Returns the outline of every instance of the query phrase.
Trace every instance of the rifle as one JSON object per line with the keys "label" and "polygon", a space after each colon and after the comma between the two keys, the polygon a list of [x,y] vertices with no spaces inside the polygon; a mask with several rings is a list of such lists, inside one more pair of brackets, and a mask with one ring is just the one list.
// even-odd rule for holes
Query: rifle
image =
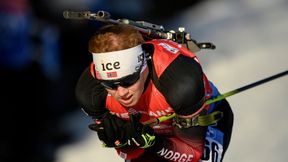
{"label": "rifle", "polygon": [[104,23],[121,24],[126,24],[131,26],[137,30],[148,39],[168,39],[178,43],[186,46],[189,50],[193,52],[197,52],[201,50],[202,49],[215,49],[216,47],[213,43],[209,42],[203,42],[199,43],[195,40],[191,38],[190,34],[186,32],[184,27],[180,27],[179,26],[178,31],[170,30],[169,31],[165,30],[163,26],[162,25],[158,25],[144,21],[135,21],[127,19],[112,19],[110,13],[105,11],[98,11],[95,13],[88,11],[79,11],[81,12],[69,11],[67,10],[63,12],[63,17],[66,19],[78,19],[94,20],[99,21]]}
{"label": "rifle", "polygon": [[[130,25],[136,29],[141,33],[147,37],[151,39],[168,39],[178,43],[186,45],[190,51],[194,52],[198,52],[202,49],[214,49],[216,48],[214,44],[210,42],[199,43],[190,37],[190,34],[185,32],[185,27],[179,27],[177,32],[172,30],[166,31],[162,25],[158,25],[143,21],[134,21],[127,19],[121,19],[115,20],[110,18],[110,13],[105,11],[99,11],[95,13],[88,11],[77,12],[71,11],[63,11],[63,15],[65,19],[81,19],[94,20],[106,23],[119,24],[125,24]],[[288,70],[264,79],[247,85],[242,87],[225,93],[208,100],[204,102],[207,105],[214,103],[241,92],[257,86],[270,81],[286,75],[288,74]],[[175,113],[164,116],[147,121],[143,124],[154,125],[174,117]]]}

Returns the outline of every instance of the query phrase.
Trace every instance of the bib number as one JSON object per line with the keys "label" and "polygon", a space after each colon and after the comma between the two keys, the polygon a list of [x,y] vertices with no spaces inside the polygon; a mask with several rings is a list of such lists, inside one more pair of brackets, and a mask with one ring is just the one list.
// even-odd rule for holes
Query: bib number
{"label": "bib number", "polygon": [[209,125],[208,130],[206,136],[204,150],[202,158],[201,157],[202,161],[200,162],[220,162],[222,158],[223,148],[223,133],[220,131],[210,126]]}

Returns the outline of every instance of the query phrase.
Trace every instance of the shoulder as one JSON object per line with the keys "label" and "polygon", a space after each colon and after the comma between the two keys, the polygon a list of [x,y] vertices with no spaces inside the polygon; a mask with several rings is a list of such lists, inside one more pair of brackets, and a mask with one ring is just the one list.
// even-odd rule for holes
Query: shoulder
{"label": "shoulder", "polygon": [[96,110],[96,109],[105,107],[105,102],[107,94],[107,92],[98,80],[97,80],[91,75],[89,67],[87,67],[83,72],[78,80],[78,81],[75,88],[75,92],[76,98],[82,108],[90,115],[95,115],[93,114]]}
{"label": "shoulder", "polygon": [[163,95],[168,103],[173,108],[175,112],[179,114],[186,115],[198,110],[195,106],[205,95],[205,91],[203,79],[203,73],[202,68],[196,57],[194,53],[190,51],[178,44],[174,42],[163,40],[152,40],[154,41],[147,42],[150,52],[152,60],[153,82]]}
{"label": "shoulder", "polygon": [[169,40],[158,39],[154,40],[147,42],[143,46],[145,51],[149,51],[147,52],[149,53],[155,68],[156,73],[157,71],[157,76],[159,77],[163,72],[179,55],[183,55],[192,58],[196,58],[195,54],[192,52],[186,49],[186,48],[179,44],[170,40]]}
{"label": "shoulder", "polygon": [[167,101],[175,110],[176,113],[181,114],[191,113],[198,110],[196,109],[191,110],[191,108],[199,102],[203,97],[205,93],[203,78],[203,73],[202,68],[198,62],[194,59],[183,55],[179,55],[165,70],[159,79],[159,83],[161,87],[161,90]]}

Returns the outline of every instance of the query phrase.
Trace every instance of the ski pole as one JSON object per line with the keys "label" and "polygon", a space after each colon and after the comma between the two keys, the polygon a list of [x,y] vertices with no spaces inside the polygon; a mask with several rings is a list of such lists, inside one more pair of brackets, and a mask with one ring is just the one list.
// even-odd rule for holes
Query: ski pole
{"label": "ski pole", "polygon": [[288,74],[288,73],[287,69],[286,71],[282,72],[266,78],[255,82],[239,88],[225,93],[218,96],[214,98],[207,100],[205,103],[208,105],[215,102],[222,100],[232,95],[234,95],[241,92],[252,88],[265,83],[278,78],[284,76]]}
{"label": "ski pole", "polygon": [[[217,96],[208,100],[206,100],[204,104],[208,105],[219,101],[224,99],[228,97],[236,94],[241,92],[252,88],[270,81],[275,79],[279,78],[288,74],[288,73],[287,69],[286,71],[279,73],[261,80],[255,82],[242,87],[236,89]],[[146,121],[144,124],[153,125],[157,124],[162,122],[173,118],[174,116],[175,118],[175,113],[171,113],[173,114],[170,114],[163,116]]]}

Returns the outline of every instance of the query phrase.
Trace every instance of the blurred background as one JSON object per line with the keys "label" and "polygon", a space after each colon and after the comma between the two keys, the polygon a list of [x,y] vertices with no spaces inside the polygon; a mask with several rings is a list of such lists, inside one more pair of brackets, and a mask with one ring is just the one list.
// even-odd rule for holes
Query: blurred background
{"label": "blurred background", "polygon": [[[0,81],[1,105],[0,162],[81,162],[85,161],[94,162],[122,161],[113,149],[102,148],[96,133],[89,130],[87,126],[91,121],[79,108],[74,95],[74,88],[78,79],[82,72],[90,63],[92,59],[87,49],[89,37],[103,24],[95,21],[79,20],[67,20],[62,17],[62,11],[67,10],[81,11],[88,10],[95,12],[99,10],[109,11],[113,19],[124,18],[135,20],[142,20],[164,26],[166,30],[176,30],[180,27],[184,27],[197,42],[213,42],[216,46],[216,50],[202,50],[197,54],[209,79],[214,82],[221,92],[227,92],[278,73],[288,69],[288,56],[287,52],[288,32],[288,1],[282,0],[271,1],[267,0],[182,0],[172,3],[162,0],[155,1],[151,0],[32,0],[0,0]],[[286,104],[288,85],[286,76],[227,98],[236,114],[231,143],[223,161],[244,162],[269,161],[286,162],[288,157],[288,130],[286,125],[288,122]]]}

